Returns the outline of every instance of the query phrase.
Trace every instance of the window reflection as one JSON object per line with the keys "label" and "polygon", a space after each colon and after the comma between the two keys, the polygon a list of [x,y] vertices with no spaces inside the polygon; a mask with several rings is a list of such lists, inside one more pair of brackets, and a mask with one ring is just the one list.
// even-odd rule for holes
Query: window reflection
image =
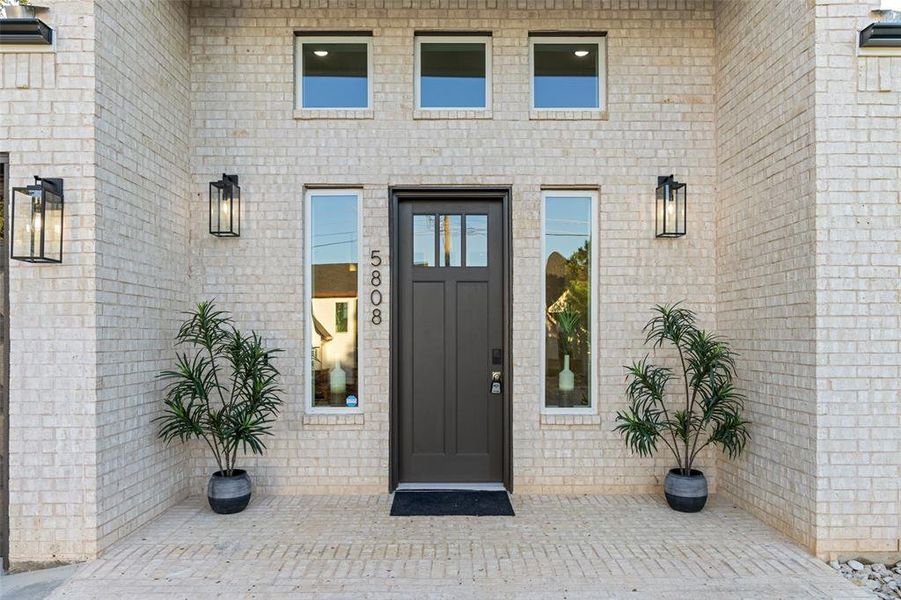
{"label": "window reflection", "polygon": [[544,242],[545,299],[545,407],[590,407],[590,367],[591,295],[590,291],[591,237],[591,213],[592,199],[588,197],[549,196],[545,198]]}
{"label": "window reflection", "polygon": [[535,108],[600,108],[599,87],[599,43],[539,43],[535,42],[534,46],[533,63],[534,67],[533,98]]}
{"label": "window reflection", "polygon": [[413,215],[413,266],[431,267],[435,266],[435,222],[436,220],[434,215]]}
{"label": "window reflection", "polygon": [[420,106],[424,108],[484,108],[486,104],[486,43],[430,43],[423,42],[420,46]]}
{"label": "window reflection", "polygon": [[349,405],[348,397],[358,395],[358,255],[357,197],[353,195],[311,195],[311,220],[310,229],[312,252],[311,260],[312,278],[311,304],[312,324],[312,394],[314,407],[336,407]]}
{"label": "window reflection", "polygon": [[487,215],[465,215],[466,235],[466,267],[486,267],[488,264],[488,219]]}
{"label": "window reflection", "polygon": [[366,43],[326,43],[307,41],[302,43],[302,100],[303,108],[366,108],[368,104],[368,82],[367,77],[368,63]]}
{"label": "window reflection", "polygon": [[439,221],[439,266],[446,267],[457,267],[461,266],[461,215],[441,215]]}

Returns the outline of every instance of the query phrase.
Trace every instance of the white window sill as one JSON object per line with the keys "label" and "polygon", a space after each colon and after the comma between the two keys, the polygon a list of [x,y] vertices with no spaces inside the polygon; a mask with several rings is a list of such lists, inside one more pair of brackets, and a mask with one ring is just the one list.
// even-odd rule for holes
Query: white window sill
{"label": "white window sill", "polygon": [[857,55],[863,57],[901,57],[901,48],[897,47],[857,47]]}
{"label": "white window sill", "polygon": [[417,120],[489,120],[493,118],[492,110],[483,109],[458,109],[449,108],[445,109],[414,109],[413,114],[413,119]]}
{"label": "white window sill", "polygon": [[6,44],[0,45],[0,54],[31,54],[52,53],[56,53],[56,32],[54,31],[53,43],[49,44]]}
{"label": "white window sill", "polygon": [[337,119],[374,119],[374,109],[295,109],[292,116],[296,120]]}
{"label": "white window sill", "polygon": [[533,109],[530,110],[529,116],[530,120],[608,120],[609,116],[607,110],[589,109]]}

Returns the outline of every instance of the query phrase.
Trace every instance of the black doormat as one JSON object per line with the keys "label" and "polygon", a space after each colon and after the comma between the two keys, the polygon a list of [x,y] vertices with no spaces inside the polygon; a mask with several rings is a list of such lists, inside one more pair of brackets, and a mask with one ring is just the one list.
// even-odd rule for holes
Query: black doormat
{"label": "black doormat", "polygon": [[399,491],[395,493],[390,515],[395,516],[515,516],[507,491]]}

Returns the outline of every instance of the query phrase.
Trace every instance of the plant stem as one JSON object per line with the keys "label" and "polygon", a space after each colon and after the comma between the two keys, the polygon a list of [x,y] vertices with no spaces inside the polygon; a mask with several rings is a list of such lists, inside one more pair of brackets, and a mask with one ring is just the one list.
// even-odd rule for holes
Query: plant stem
{"label": "plant stem", "polygon": [[[688,372],[685,362],[681,346],[677,343],[675,343],[678,352],[682,368],[684,382],[686,402],[686,417],[688,420],[686,427],[690,424],[691,406],[692,401],[689,389]],[[683,475],[690,476],[691,464],[689,450],[689,431],[683,433],[683,442],[685,446],[685,463],[683,467]]]}
{"label": "plant stem", "polygon": [[672,446],[667,442],[665,437],[661,436],[661,438],[670,448],[677,460],[677,464],[681,470],[682,466],[682,460],[676,448],[678,444],[675,433],[669,425],[671,423],[666,406],[666,404],[662,398],[660,398],[660,406],[663,412],[665,418],[668,424],[667,428],[673,440],[673,444]]}
{"label": "plant stem", "polygon": [[212,451],[217,462],[220,472],[224,472],[224,470],[220,454],[216,446],[210,441],[208,437],[204,434],[202,436],[204,440]]}

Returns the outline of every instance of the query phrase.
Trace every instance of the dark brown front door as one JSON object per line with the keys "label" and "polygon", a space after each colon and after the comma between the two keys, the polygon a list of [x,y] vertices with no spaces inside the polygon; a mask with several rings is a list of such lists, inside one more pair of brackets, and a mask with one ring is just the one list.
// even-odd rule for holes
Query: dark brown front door
{"label": "dark brown front door", "polygon": [[503,205],[499,199],[428,199],[400,200],[397,227],[398,360],[398,478],[400,483],[468,483],[501,482],[503,478],[504,444],[503,436],[505,385],[502,375],[505,355]]}

